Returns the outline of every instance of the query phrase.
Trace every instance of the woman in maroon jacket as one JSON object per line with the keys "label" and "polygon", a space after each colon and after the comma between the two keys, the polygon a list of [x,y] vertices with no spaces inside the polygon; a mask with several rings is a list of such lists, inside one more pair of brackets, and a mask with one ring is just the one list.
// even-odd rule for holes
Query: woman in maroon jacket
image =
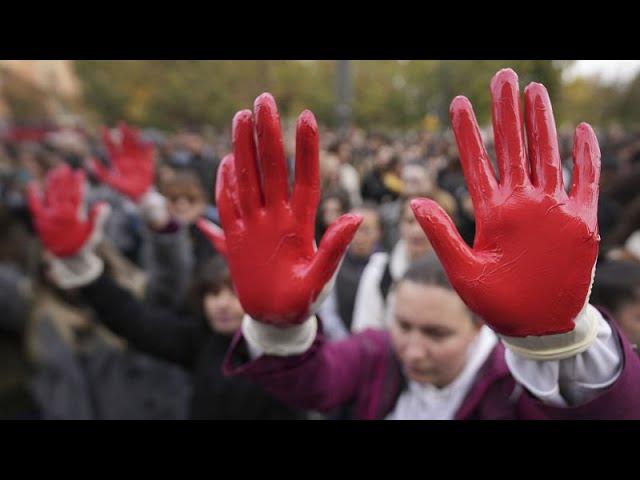
{"label": "woman in maroon jacket", "polygon": [[332,284],[332,277],[361,219],[345,214],[326,233],[317,250],[313,241],[313,218],[319,197],[317,128],[312,113],[304,112],[297,123],[295,185],[289,193],[278,115],[273,97],[265,93],[256,100],[255,114],[245,110],[235,115],[233,127],[234,153],[223,160],[218,177],[217,197],[224,233],[201,221],[201,227],[227,256],[238,296],[247,314],[230,352],[245,340],[255,359],[243,365],[224,364],[226,373],[246,375],[277,396],[297,406],[323,410],[343,404],[353,405],[353,418],[640,418],[640,362],[614,326],[588,302],[598,249],[597,208],[600,156],[595,134],[586,123],[575,129],[573,185],[565,194],[551,104],[544,86],[532,83],[525,91],[525,120],[528,143],[525,150],[517,78],[513,70],[500,70],[491,83],[498,176],[493,171],[468,99],[458,96],[451,104],[452,123],[478,223],[473,249],[466,245],[443,210],[430,199],[413,200],[413,211],[437,253],[446,275],[432,265],[415,265],[396,288],[393,325],[389,333],[369,330],[341,342],[325,343],[314,314]]}

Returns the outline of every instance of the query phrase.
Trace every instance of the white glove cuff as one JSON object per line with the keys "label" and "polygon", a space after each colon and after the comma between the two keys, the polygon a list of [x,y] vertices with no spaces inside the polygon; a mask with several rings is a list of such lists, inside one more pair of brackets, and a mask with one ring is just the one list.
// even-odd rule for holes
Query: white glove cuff
{"label": "white glove cuff", "polygon": [[53,280],[57,286],[63,289],[69,289],[84,286],[89,284],[98,278],[102,273],[104,269],[104,262],[92,250],[82,250],[73,256],[64,258],[53,258],[49,264],[49,272]]}
{"label": "white glove cuff", "polygon": [[317,320],[315,316],[312,316],[302,323],[298,325],[283,327],[279,327],[262,323],[253,319],[249,316],[245,315],[242,325],[242,333],[249,346],[252,356],[256,357],[263,354],[279,356],[290,356],[302,354],[308,350],[312,344],[316,336],[317,330]]}
{"label": "white glove cuff", "polygon": [[500,337],[507,348],[522,357],[534,360],[560,360],[575,356],[585,351],[596,341],[598,330],[598,316],[595,307],[587,303],[575,320],[575,328],[569,333],[541,336],[512,337],[500,335]]}

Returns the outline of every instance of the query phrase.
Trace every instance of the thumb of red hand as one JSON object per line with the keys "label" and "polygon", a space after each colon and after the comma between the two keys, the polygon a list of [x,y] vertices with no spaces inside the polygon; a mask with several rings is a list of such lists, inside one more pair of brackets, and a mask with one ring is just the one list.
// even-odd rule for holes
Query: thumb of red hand
{"label": "thumb of red hand", "polygon": [[324,235],[315,256],[309,266],[309,275],[315,285],[321,288],[330,280],[332,276],[363,219],[362,216],[355,214],[344,214],[332,224]]}
{"label": "thumb of red hand", "polygon": [[418,222],[428,238],[437,255],[451,280],[452,272],[457,271],[464,271],[476,264],[476,259],[471,249],[463,240],[450,217],[435,201],[424,198],[411,200],[411,207]]}
{"label": "thumb of red hand", "polygon": [[197,221],[197,226],[203,233],[206,237],[223,256],[227,257],[227,249],[226,240],[222,229],[207,219],[202,218]]}

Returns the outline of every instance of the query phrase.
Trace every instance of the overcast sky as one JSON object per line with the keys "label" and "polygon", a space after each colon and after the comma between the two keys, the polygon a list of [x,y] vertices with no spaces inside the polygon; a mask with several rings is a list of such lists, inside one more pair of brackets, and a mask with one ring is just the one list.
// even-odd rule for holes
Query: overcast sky
{"label": "overcast sky", "polygon": [[640,60],[578,60],[565,74],[565,79],[569,80],[579,76],[587,76],[598,75],[606,82],[624,82],[633,78],[640,69]]}

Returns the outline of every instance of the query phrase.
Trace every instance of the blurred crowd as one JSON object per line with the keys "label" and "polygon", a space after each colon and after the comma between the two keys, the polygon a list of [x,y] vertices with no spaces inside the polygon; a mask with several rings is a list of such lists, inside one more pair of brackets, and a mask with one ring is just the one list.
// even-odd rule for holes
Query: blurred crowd
{"label": "blurred crowd", "polygon": [[[154,145],[155,189],[164,198],[172,221],[158,228],[140,205],[98,180],[92,165],[93,160],[109,166],[110,158],[99,131],[79,128],[28,127],[4,129],[0,143],[0,395],[0,418],[89,419],[185,419],[189,418],[248,419],[350,418],[348,409],[327,413],[299,411],[277,402],[247,380],[224,377],[220,368],[233,336],[244,317],[222,256],[195,225],[202,216],[219,225],[214,195],[216,171],[222,157],[231,151],[230,131],[166,133],[142,128],[141,139]],[[409,207],[409,199],[431,197],[451,216],[464,240],[472,245],[475,233],[474,214],[451,131],[395,133],[351,128],[344,130],[320,129],[322,197],[317,213],[315,234],[317,244],[330,224],[345,212],[358,212],[364,219],[338,271],[335,287],[319,311],[326,337],[335,341],[368,328],[388,328],[392,287],[415,260],[432,255],[432,248]],[[617,128],[596,129],[602,154],[601,190],[598,216],[601,244],[591,302],[611,312],[633,344],[640,343],[640,131]],[[62,164],[87,171],[89,204],[105,200],[112,208],[98,252],[108,268],[109,283],[100,283],[87,295],[59,288],[51,281],[47,255],[35,234],[24,191],[29,181],[43,182],[48,171]],[[559,131],[565,188],[571,185],[573,131]],[[295,147],[293,127],[285,127],[285,148],[292,180]],[[491,128],[481,131],[489,154],[495,159]]]}

